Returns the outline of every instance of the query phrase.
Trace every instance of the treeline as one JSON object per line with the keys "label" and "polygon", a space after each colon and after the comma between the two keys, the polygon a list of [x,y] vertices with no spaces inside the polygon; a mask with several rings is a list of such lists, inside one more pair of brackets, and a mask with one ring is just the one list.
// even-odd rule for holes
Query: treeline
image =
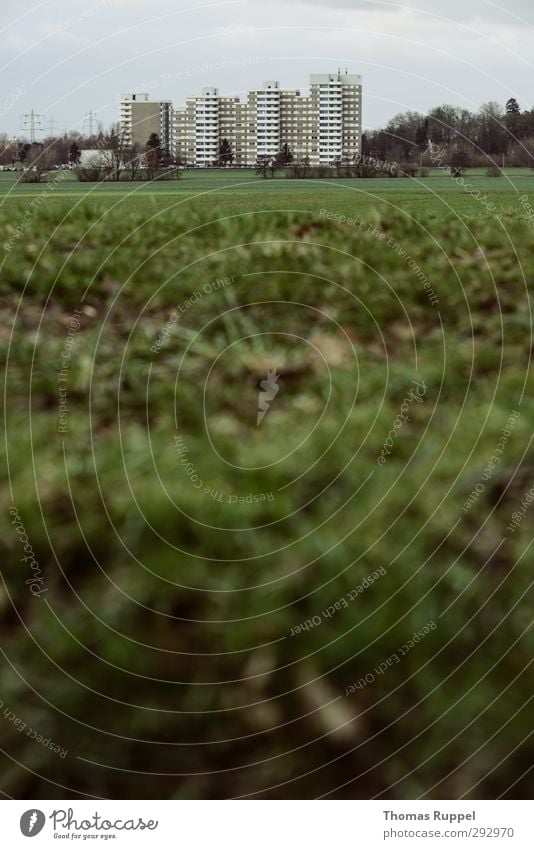
{"label": "treeline", "polygon": [[363,133],[361,152],[350,159],[339,159],[330,165],[312,166],[307,158],[297,159],[286,144],[276,157],[262,157],[258,160],[256,173],[266,178],[274,176],[276,171],[283,169],[286,177],[293,179],[312,179],[331,178],[333,173],[338,177],[354,178],[383,176],[394,177],[426,177],[437,166],[458,177],[465,168],[485,167],[490,176],[500,176],[502,167],[534,167],[534,109],[522,112],[516,100],[512,97],[504,107],[493,101],[482,105],[476,113],[449,104],[433,108],[427,115],[412,111],[395,115],[383,129]]}
{"label": "treeline", "polygon": [[[534,168],[534,109],[522,111],[515,99],[511,97],[504,107],[494,101],[483,104],[477,112],[450,105],[437,106],[426,115],[411,111],[395,115],[384,128],[363,134],[361,154],[349,160],[340,160],[329,166],[311,167],[308,159],[297,160],[286,143],[276,157],[258,157],[256,172],[266,178],[283,169],[287,178],[300,179],[331,177],[334,169],[338,177],[399,176],[425,176],[426,169],[435,168],[439,152],[439,161],[451,167],[453,171],[470,167],[486,167],[498,175],[502,166]],[[0,166],[23,171],[21,179],[38,183],[45,174],[55,169],[70,168],[75,170],[80,180],[133,180],[176,179],[180,176],[183,163],[161,147],[158,137],[153,134],[144,145],[127,143],[121,136],[118,125],[113,125],[109,131],[87,136],[74,132],[32,143],[0,135]],[[231,166],[235,160],[228,139],[221,139],[218,155],[211,167]],[[90,163],[81,161],[81,150],[95,151],[95,161]]]}
{"label": "treeline", "polygon": [[449,161],[460,154],[471,167],[503,166],[534,167],[534,109],[522,112],[517,101],[512,97],[504,107],[494,101],[483,104],[477,112],[450,105],[442,105],[431,110],[426,116],[416,112],[401,113],[392,118],[384,129],[368,132],[362,137],[362,155],[383,160],[432,166],[433,151],[439,147]]}
{"label": "treeline", "polygon": [[27,142],[0,135],[0,165],[4,168],[10,168],[21,172],[20,180],[24,182],[41,182],[47,174],[55,170],[69,169],[74,171],[80,181],[92,182],[103,181],[176,179],[180,177],[180,164],[161,145],[157,135],[153,134],[148,138],[146,144],[128,143],[118,130],[118,126],[112,126],[109,131],[90,136],[84,136],[76,132],[71,132],[62,136],[45,138],[42,142]]}

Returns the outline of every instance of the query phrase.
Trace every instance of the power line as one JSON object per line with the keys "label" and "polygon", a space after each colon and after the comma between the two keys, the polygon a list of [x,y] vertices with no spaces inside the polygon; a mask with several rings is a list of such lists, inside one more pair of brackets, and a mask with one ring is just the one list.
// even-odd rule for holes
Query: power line
{"label": "power line", "polygon": [[58,126],[59,122],[51,117],[48,120],[47,127],[53,136],[55,129],[55,127]]}
{"label": "power line", "polygon": [[97,120],[96,112],[94,110],[90,109],[86,115],[83,123],[84,129],[87,127],[89,136],[92,136],[96,134]]}
{"label": "power line", "polygon": [[35,136],[36,130],[42,131],[44,128],[43,124],[44,120],[44,115],[37,113],[32,109],[30,113],[27,113],[20,116],[22,123],[22,129],[30,129],[30,140],[32,144],[35,143]]}

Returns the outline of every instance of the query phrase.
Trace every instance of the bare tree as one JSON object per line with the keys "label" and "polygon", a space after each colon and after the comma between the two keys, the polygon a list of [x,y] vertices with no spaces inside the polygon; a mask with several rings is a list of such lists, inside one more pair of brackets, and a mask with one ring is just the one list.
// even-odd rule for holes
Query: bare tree
{"label": "bare tree", "polygon": [[271,167],[271,157],[267,155],[261,155],[257,157],[256,166],[256,175],[264,176],[262,177],[267,180]]}
{"label": "bare tree", "polygon": [[24,161],[24,169],[21,178],[22,182],[40,183],[44,175],[49,171],[52,166],[52,155],[44,145],[40,143],[34,143],[27,152]]}
{"label": "bare tree", "polygon": [[6,134],[2,134],[0,137],[0,165],[13,165],[17,159],[18,155],[18,142],[10,137]]}
{"label": "bare tree", "polygon": [[143,154],[141,146],[138,142],[134,142],[129,148],[126,154],[125,161],[125,169],[128,175],[128,180],[135,181],[143,163]]}
{"label": "bare tree", "polygon": [[108,134],[103,136],[99,141],[99,146],[107,175],[107,179],[114,181],[120,181],[122,172],[128,157],[129,145],[127,144],[125,134],[121,132],[119,128],[114,125]]}

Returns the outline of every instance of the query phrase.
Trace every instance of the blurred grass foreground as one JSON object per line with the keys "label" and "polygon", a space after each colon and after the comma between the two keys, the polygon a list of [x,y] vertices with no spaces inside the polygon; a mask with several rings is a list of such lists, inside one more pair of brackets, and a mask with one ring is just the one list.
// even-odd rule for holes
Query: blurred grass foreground
{"label": "blurred grass foreground", "polygon": [[0,697],[1,790],[13,797],[222,798],[458,798],[529,797],[532,786],[533,613],[531,552],[534,492],[532,343],[533,229],[520,210],[501,215],[413,217],[401,208],[376,211],[371,204],[350,226],[315,210],[232,213],[188,204],[163,212],[82,203],[41,205],[18,232],[16,206],[0,213],[2,349],[6,370],[1,604],[3,664]]}

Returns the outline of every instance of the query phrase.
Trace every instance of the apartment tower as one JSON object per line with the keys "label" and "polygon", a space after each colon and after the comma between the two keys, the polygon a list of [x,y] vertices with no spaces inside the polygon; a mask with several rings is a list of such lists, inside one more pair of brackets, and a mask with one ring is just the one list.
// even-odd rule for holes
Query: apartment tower
{"label": "apartment tower", "polygon": [[362,105],[362,81],[360,75],[339,72],[331,74],[311,74],[309,94],[302,94],[297,89],[282,89],[277,81],[266,81],[262,88],[249,91],[245,102],[234,96],[221,96],[217,88],[205,88],[200,95],[187,98],[185,106],[174,109],[173,152],[184,163],[192,166],[205,167],[219,163],[221,150],[230,148],[232,164],[252,166],[261,158],[273,159],[287,146],[294,160],[305,161],[312,165],[331,165],[337,162],[352,162],[361,151]]}
{"label": "apartment tower", "polygon": [[138,144],[144,149],[149,137],[153,134],[157,135],[160,141],[161,150],[170,153],[174,152],[173,125],[173,108],[172,101],[151,101],[147,93],[130,93],[121,95],[120,114],[120,133],[125,145]]}

